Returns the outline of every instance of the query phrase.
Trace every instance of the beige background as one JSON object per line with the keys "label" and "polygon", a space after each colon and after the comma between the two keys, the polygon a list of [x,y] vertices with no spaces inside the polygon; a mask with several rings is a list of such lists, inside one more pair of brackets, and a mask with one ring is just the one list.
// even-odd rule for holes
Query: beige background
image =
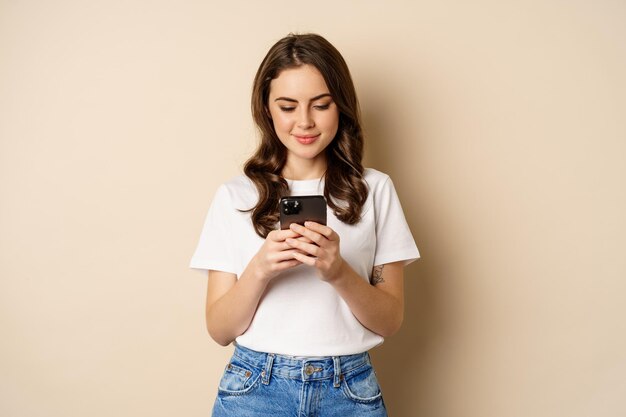
{"label": "beige background", "polygon": [[360,95],[367,133],[367,165],[388,172],[393,178],[423,258],[406,269],[407,312],[403,330],[372,353],[391,416],[444,417],[598,417],[626,415],[625,231],[626,227],[626,5],[622,0],[580,1],[535,0],[495,1],[293,1],[231,2],[143,0],[55,1],[0,0],[0,416],[208,416],[223,367],[232,350],[215,345],[205,331],[203,314],[206,278],[187,267],[216,186],[236,174],[256,143],[249,112],[250,81],[269,46],[290,31],[318,31],[336,45],[348,61]]}

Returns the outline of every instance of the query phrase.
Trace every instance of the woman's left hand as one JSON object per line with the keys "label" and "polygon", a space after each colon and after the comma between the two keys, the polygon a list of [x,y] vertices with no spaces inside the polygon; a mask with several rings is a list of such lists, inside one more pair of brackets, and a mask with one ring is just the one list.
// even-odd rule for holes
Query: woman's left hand
{"label": "woman's left hand", "polygon": [[304,241],[292,238],[286,239],[286,243],[292,247],[300,250],[308,255],[300,253],[294,253],[294,258],[303,263],[317,268],[323,280],[329,282],[337,278],[343,264],[343,260],[340,254],[339,244],[340,240],[338,235],[334,230],[327,226],[314,222],[307,221],[304,226],[294,223],[289,226],[291,230],[311,240],[312,244]]}

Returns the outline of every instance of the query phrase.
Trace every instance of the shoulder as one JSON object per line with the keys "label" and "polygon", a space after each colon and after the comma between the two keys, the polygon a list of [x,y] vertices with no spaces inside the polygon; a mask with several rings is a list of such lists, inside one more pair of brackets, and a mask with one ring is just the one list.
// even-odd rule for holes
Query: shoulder
{"label": "shoulder", "polygon": [[398,195],[391,177],[385,173],[371,168],[367,168],[364,176],[369,190],[369,194],[368,198],[372,200],[374,207],[387,207],[396,203],[398,199]]}
{"label": "shoulder", "polygon": [[258,198],[258,193],[254,184],[248,177],[242,174],[233,177],[219,186],[216,192],[216,198],[220,198],[222,200],[226,200],[236,208],[249,208],[255,205]]}
{"label": "shoulder", "polygon": [[386,186],[391,183],[391,179],[388,174],[385,173],[372,168],[364,168],[364,179],[370,191],[374,192],[379,189]]}
{"label": "shoulder", "polygon": [[230,192],[246,192],[250,190],[254,190],[255,187],[252,181],[244,174],[240,174],[233,177],[223,183],[220,187]]}

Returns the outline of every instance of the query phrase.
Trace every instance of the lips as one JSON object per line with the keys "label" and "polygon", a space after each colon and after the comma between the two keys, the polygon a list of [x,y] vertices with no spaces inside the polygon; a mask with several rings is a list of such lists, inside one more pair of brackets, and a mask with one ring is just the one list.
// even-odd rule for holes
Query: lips
{"label": "lips", "polygon": [[293,135],[296,140],[300,143],[305,145],[310,144],[314,142],[318,139],[320,135],[319,134],[317,135]]}

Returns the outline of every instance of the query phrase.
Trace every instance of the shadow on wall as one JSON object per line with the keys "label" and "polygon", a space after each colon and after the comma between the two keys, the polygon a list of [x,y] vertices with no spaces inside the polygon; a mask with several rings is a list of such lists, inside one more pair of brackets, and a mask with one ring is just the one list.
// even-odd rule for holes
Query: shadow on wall
{"label": "shadow on wall", "polygon": [[[422,138],[411,138],[411,149],[401,148],[400,143],[407,143],[396,139],[404,132],[398,131],[398,125],[385,116],[385,109],[393,108],[385,105],[385,100],[378,98],[374,101],[381,106],[363,113],[363,122],[366,129],[366,150],[365,165],[387,173],[391,176],[400,197],[404,212],[422,258],[405,268],[405,315],[402,329],[370,352],[384,396],[389,415],[395,417],[437,416],[437,403],[446,399],[438,398],[436,379],[434,372],[438,340],[442,330],[442,306],[445,301],[443,295],[445,282],[441,278],[446,254],[438,254],[427,242],[429,219],[437,213],[427,213],[426,205],[421,205],[419,195],[411,199],[403,197],[415,196],[419,191],[412,167],[398,166],[398,161],[403,160],[402,153],[417,152]],[[412,176],[403,179],[399,176]]]}

